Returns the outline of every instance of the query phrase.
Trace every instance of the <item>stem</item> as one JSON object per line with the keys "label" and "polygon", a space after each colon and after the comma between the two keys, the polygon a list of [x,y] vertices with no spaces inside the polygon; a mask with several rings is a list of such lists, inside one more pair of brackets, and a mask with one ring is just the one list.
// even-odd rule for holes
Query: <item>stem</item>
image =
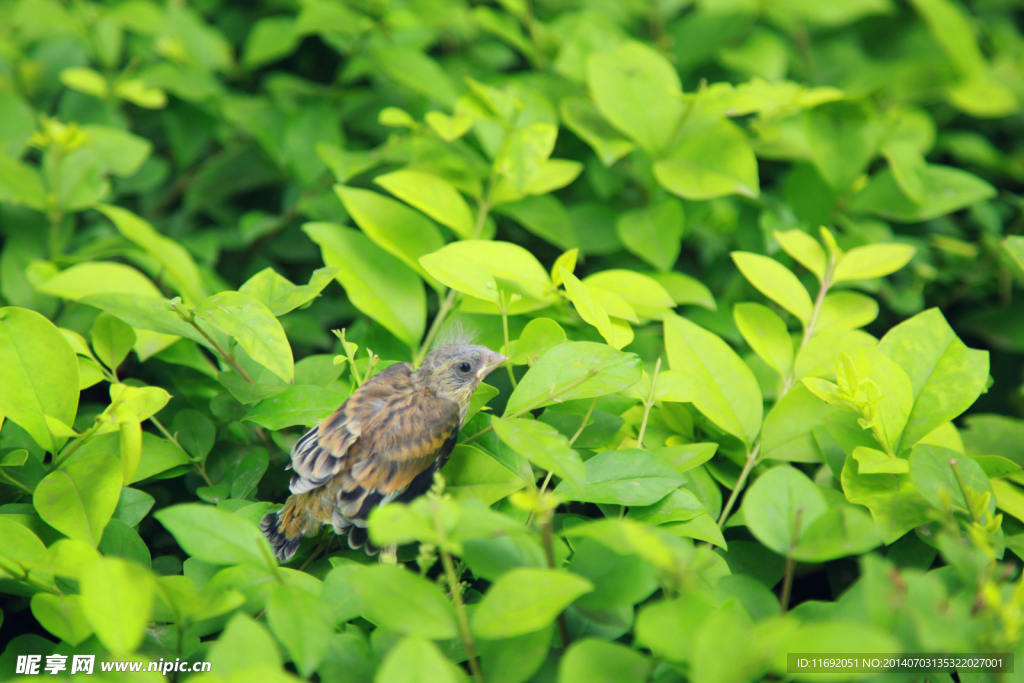
{"label": "stem", "polygon": [[733,507],[740,492],[745,485],[747,479],[751,471],[757,462],[761,444],[759,440],[753,449],[748,454],[746,462],[742,470],[735,486],[726,504],[723,508],[722,512],[718,521],[718,526],[722,527]]}
{"label": "stem", "polygon": [[569,444],[571,447],[584,430],[587,425],[589,420],[596,405],[597,398],[594,398],[583,417],[580,427],[578,429],[569,440]]}
{"label": "stem", "polygon": [[5,472],[3,468],[0,468],[0,477],[7,481],[11,485],[17,488],[21,489],[25,492],[30,496],[32,496],[34,492],[23,484],[17,481],[11,477]]}
{"label": "stem", "polygon": [[434,319],[420,348],[414,358],[414,366],[418,367],[423,360],[447,316],[454,306],[455,301],[458,295],[457,291],[453,289],[449,289],[447,294],[440,304],[438,312]]}
{"label": "stem", "polygon": [[[480,239],[485,222],[491,208],[491,203],[490,190],[488,190],[484,199],[480,204],[477,218],[473,232],[473,240]],[[489,182],[489,186],[494,184]]]}
{"label": "stem", "polygon": [[[837,262],[836,256],[829,254],[826,271],[823,277],[815,300],[810,319],[805,327],[797,354],[802,350],[814,335],[816,323],[828,291],[832,283],[832,279]],[[718,522],[719,528],[723,525],[747,479],[752,469],[757,463],[757,459],[761,446],[759,439],[749,453],[736,485],[723,509]],[[793,386],[795,377],[795,361],[793,366],[790,370],[777,400],[781,400]]]}
{"label": "stem", "polygon": [[[830,254],[827,268],[820,285],[814,304],[811,316],[804,330],[799,347],[793,359],[799,354],[814,335],[815,327],[826,295],[832,283],[832,279],[837,261],[835,257]],[[780,400],[791,389],[795,379],[795,362],[786,378],[781,392],[778,398]]]}
{"label": "stem", "polygon": [[[172,435],[160,421],[155,416],[151,416],[149,419],[165,437],[165,438],[184,451],[185,450],[178,441],[175,435]],[[190,457],[193,466],[197,474],[201,476],[208,486],[213,487],[214,485],[205,469],[205,464]]]}
{"label": "stem", "polygon": [[[550,569],[555,569],[553,543],[552,520],[553,510],[549,510],[545,512],[544,521],[542,525],[542,537],[547,563]],[[566,621],[565,621],[564,611],[559,613],[557,620],[563,650],[567,649],[570,643],[570,639]]]}
{"label": "stem", "polygon": [[980,524],[981,522],[982,514],[976,514],[967,491],[968,488],[959,467],[957,459],[950,459],[949,464],[953,470],[966,505],[973,521]]}
{"label": "stem", "polygon": [[792,590],[793,577],[795,569],[796,562],[793,555],[800,533],[803,508],[799,507],[796,511],[794,518],[793,536],[787,558],[783,588],[780,602],[782,615],[787,612]]}
{"label": "stem", "polygon": [[78,436],[72,444],[66,448],[62,454],[58,457],[56,455],[47,470],[48,472],[52,472],[60,467],[72,454],[92,437],[98,429],[100,425],[97,420],[93,426]]}
{"label": "stem", "polygon": [[[509,305],[506,305],[504,291],[499,291],[500,302],[503,328],[504,344],[505,352],[510,354],[510,343],[508,329],[508,315]],[[515,389],[517,385],[511,362],[506,362],[505,365],[508,372],[512,388]]]}
{"label": "stem", "polygon": [[651,385],[648,397],[644,404],[645,408],[637,439],[637,446],[643,449],[643,439],[646,428],[648,422],[649,414],[654,402],[654,396],[656,380],[660,370],[661,358],[659,357],[656,362],[654,373],[651,379]]}
{"label": "stem", "polygon": [[438,548],[442,561],[454,604],[459,626],[460,636],[468,657],[473,678],[476,683],[483,683],[483,679],[475,648],[475,643],[469,625],[465,605],[462,600],[459,578],[456,572],[451,556],[446,547],[448,540],[444,527],[440,518],[436,500],[432,504],[435,530],[439,538]]}
{"label": "stem", "polygon": [[197,324],[194,319],[194,315],[188,315],[185,320],[195,328],[211,345],[224,362],[228,363],[233,368],[251,384],[255,384],[254,380],[239,362],[213,339],[210,335]]}

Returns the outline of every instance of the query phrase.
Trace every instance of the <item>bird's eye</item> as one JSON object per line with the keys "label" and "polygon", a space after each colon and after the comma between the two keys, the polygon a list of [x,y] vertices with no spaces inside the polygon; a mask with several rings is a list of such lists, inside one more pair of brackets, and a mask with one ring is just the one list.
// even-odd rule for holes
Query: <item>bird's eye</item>
{"label": "bird's eye", "polygon": [[468,362],[460,362],[457,366],[457,370],[461,373],[469,373],[471,369],[471,364]]}

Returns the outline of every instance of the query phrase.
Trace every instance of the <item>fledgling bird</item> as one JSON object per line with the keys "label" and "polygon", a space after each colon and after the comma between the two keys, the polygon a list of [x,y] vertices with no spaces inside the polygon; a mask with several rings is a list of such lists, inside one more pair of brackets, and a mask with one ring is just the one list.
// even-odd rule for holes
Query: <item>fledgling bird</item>
{"label": "fledgling bird", "polygon": [[348,533],[348,544],[353,550],[364,546],[370,555],[378,550],[368,542],[367,519],[373,509],[393,501],[407,502],[425,493],[431,487],[434,473],[443,467],[453,450],[471,398],[481,381],[508,358],[483,346],[449,342],[430,351],[417,371],[407,362],[393,364],[366,381],[336,411],[300,438],[291,451],[291,467],[295,472],[290,483],[291,494],[280,511],[265,515],[259,525],[280,561],[285,562],[294,555],[303,536],[316,534],[322,524],[331,524],[336,534]]}

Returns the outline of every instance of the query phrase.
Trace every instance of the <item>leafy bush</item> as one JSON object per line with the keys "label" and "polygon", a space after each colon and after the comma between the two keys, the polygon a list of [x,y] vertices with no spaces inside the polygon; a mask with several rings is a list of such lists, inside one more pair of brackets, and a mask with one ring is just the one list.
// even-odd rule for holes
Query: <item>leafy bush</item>
{"label": "leafy bush", "polygon": [[[16,0],[0,4],[0,554],[5,678],[20,654],[97,654],[99,659],[212,661],[199,681],[582,681],[737,683],[787,675],[787,652],[1000,652],[1017,650],[1024,621],[1024,594],[1013,554],[1024,557],[1024,423],[1017,419],[1023,331],[1013,283],[1024,277],[1022,120],[1024,43],[1013,2],[977,0],[970,9],[948,0],[667,0],[499,0],[200,2]],[[477,392],[454,454],[427,497],[375,511],[369,533],[377,545],[399,544],[398,566],[349,550],[327,529],[279,567],[255,525],[287,496],[289,448],[372,374],[394,361],[420,361],[441,329],[455,320],[512,359]]]}

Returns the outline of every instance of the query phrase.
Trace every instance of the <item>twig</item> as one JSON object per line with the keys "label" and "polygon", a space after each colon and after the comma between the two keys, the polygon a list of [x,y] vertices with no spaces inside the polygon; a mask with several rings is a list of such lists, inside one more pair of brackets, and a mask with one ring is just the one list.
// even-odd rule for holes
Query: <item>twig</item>
{"label": "twig", "polygon": [[787,558],[783,588],[780,600],[781,613],[784,614],[787,612],[792,590],[793,577],[795,569],[796,561],[793,556],[793,552],[797,544],[800,535],[803,507],[798,507],[794,516],[794,523],[793,534]]}
{"label": "twig", "polygon": [[438,312],[434,319],[420,348],[414,358],[414,366],[418,367],[426,355],[433,341],[447,316],[453,308],[457,297],[459,293],[454,289],[449,289],[447,294],[441,301]]}
{"label": "twig", "polygon": [[[542,536],[546,557],[547,563],[550,569],[555,569],[552,523],[553,510],[546,510],[544,520],[542,527]],[[570,639],[567,624],[565,619],[564,610],[558,614],[557,621],[563,650],[567,649],[570,643]]]}
{"label": "twig", "polygon": [[660,370],[661,358],[657,357],[656,363],[653,376],[652,375],[650,389],[648,397],[644,404],[645,408],[637,439],[637,447],[644,448],[643,443],[643,439],[648,421],[650,411],[653,405],[656,381]]}

